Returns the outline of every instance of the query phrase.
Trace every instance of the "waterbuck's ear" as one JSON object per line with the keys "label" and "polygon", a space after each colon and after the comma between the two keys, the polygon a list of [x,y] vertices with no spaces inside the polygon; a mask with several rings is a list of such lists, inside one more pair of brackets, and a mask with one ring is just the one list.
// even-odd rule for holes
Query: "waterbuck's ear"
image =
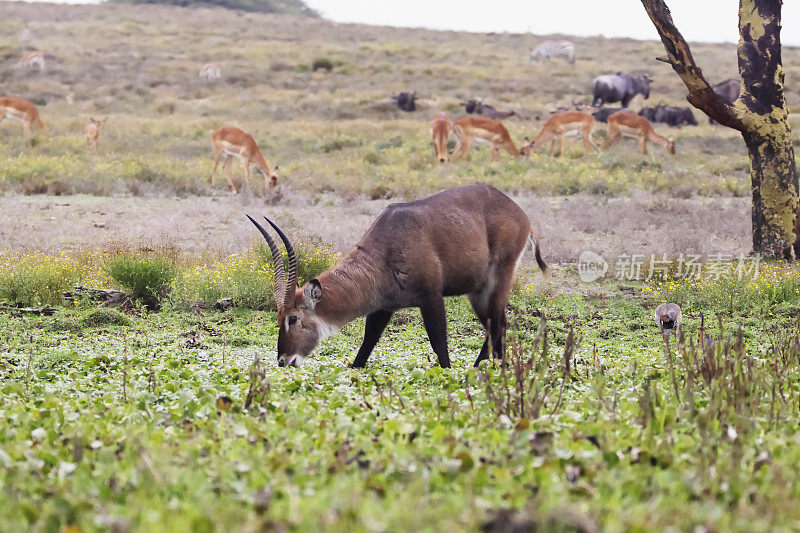
{"label": "waterbuck's ear", "polygon": [[312,279],[306,286],[304,290],[304,299],[306,304],[312,309],[320,299],[322,294],[322,288],[320,282],[316,279]]}

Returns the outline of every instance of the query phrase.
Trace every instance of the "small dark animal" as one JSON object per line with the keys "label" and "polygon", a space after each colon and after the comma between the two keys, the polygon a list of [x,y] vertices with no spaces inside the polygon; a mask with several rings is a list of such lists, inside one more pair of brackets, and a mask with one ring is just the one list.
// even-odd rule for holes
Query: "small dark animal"
{"label": "small dark animal", "polygon": [[660,304],[655,310],[654,317],[657,325],[662,335],[666,333],[668,336],[671,331],[677,336],[681,327],[682,319],[682,315],[680,307],[673,303]]}
{"label": "small dark animal", "polygon": [[731,78],[717,84],[712,87],[715,92],[724,98],[727,102],[732,103],[739,97],[741,86],[741,80],[735,78]]}
{"label": "small dark animal", "polygon": [[[737,78],[731,78],[712,86],[713,90],[725,100],[729,103],[733,103],[739,97],[741,88],[741,80]],[[717,122],[710,118],[709,121],[710,124],[717,124]]]}
{"label": "small dark animal", "polygon": [[392,98],[399,109],[408,112],[412,112],[416,111],[416,91],[411,92],[402,92]]}
{"label": "small dark animal", "polygon": [[619,111],[631,111],[626,108],[601,108],[591,113],[598,122],[607,123],[608,117],[615,113]]}
{"label": "small dark animal", "polygon": [[654,107],[645,107],[640,110],[638,114],[646,118],[651,122],[662,123],[666,124],[672,127],[677,127],[685,124],[692,125],[699,125],[690,108],[686,107],[668,106],[660,104]]}
{"label": "small dark animal", "polygon": [[461,104],[465,106],[465,111],[469,114],[477,114],[485,116],[494,120],[502,120],[518,114],[514,111],[499,111],[494,107],[488,104],[483,104],[482,101],[475,99],[471,99]]}
{"label": "small dark animal", "polygon": [[649,96],[651,79],[648,74],[640,75],[634,75],[621,71],[614,74],[597,76],[593,81],[593,107],[599,108],[605,103],[621,102],[621,107],[627,107],[636,94],[642,94],[646,100]]}

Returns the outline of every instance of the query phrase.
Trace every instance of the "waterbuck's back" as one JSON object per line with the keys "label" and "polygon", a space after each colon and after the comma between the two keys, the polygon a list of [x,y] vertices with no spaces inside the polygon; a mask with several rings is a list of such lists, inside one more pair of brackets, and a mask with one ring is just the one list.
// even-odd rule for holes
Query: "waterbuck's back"
{"label": "waterbuck's back", "polygon": [[376,220],[358,245],[360,249],[374,251],[382,255],[392,274],[387,283],[400,300],[397,305],[414,305],[415,298],[436,289],[446,296],[479,292],[497,271],[497,266],[516,261],[522,252],[530,234],[530,224],[526,215],[518,205],[500,191],[488,185],[480,184],[448,190],[419,201],[389,205]]}

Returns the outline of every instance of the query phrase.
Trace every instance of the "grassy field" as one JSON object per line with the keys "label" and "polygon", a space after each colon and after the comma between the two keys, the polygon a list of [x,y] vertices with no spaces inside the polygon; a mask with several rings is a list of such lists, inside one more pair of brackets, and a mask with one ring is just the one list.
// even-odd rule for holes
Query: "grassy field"
{"label": "grassy field", "polygon": [[[169,299],[160,313],[122,312],[81,303],[45,318],[11,309],[0,310],[0,429],[0,521],[4,531],[63,529],[137,531],[285,529],[351,531],[474,529],[481,525],[491,531],[557,529],[586,531],[663,530],[792,530],[798,526],[797,438],[800,349],[797,344],[800,273],[794,268],[763,265],[759,281],[730,278],[594,284],[591,292],[570,289],[576,276],[559,272],[547,282],[524,273],[509,304],[509,367],[471,368],[483,337],[465,299],[452,299],[448,305],[453,370],[437,368],[416,311],[400,312],[380,342],[366,372],[346,368],[361,340],[362,321],[354,322],[324,343],[307,366],[288,372],[274,364],[275,322],[272,311],[188,311],[180,298]],[[685,343],[666,351],[651,321],[652,305],[667,299],[681,303],[685,313]],[[238,267],[220,266],[223,277]]]}
{"label": "grassy field", "polygon": [[[0,84],[3,92],[35,101],[47,128],[32,148],[20,137],[18,124],[0,126],[0,151],[15,156],[0,162],[0,192],[115,195],[210,195],[211,132],[225,124],[236,125],[254,133],[269,162],[281,165],[284,186],[310,196],[331,190],[342,196],[413,197],[449,186],[483,180],[512,191],[570,194],[580,191],[615,196],[633,190],[664,191],[684,196],[695,194],[748,195],[748,160],[739,135],[700,119],[701,126],[678,129],[658,128],[677,139],[679,155],[672,157],[660,151],[643,158],[629,141],[605,154],[584,157],[574,141],[563,161],[540,154],[529,160],[488,163],[485,148],[473,154],[471,163],[438,166],[427,134],[430,117],[439,109],[460,115],[459,101],[478,96],[499,107],[517,110],[526,120],[509,119],[506,123],[518,145],[525,136],[534,136],[551,110],[576,100],[588,103],[591,80],[596,75],[623,70],[649,73],[655,78],[649,103],[685,104],[685,90],[669,67],[652,59],[661,52],[659,43],[620,39],[576,38],[577,63],[527,64],[528,51],[543,38],[534,35],[474,34],[336,24],[321,20],[204,9],[189,10],[160,6],[103,5],[71,7],[5,3],[0,44]],[[692,51],[710,79],[718,81],[736,75],[735,49],[732,45],[697,44]],[[799,50],[785,47],[783,55],[790,106],[800,103]],[[101,139],[99,156],[88,153],[82,134],[89,117],[111,116]],[[48,63],[45,73],[21,71],[14,65],[25,50],[43,49]],[[419,111],[407,115],[384,101],[401,90],[416,90],[421,99]],[[196,74],[201,63],[220,61],[224,79],[214,83],[203,83]],[[314,71],[310,68],[319,57],[331,60],[334,69]]]}
{"label": "grassy field", "polygon": [[[645,157],[626,141],[608,153],[585,156],[574,140],[563,159],[537,154],[529,159],[490,162],[483,147],[467,162],[435,163],[427,123],[439,109],[460,116],[459,102],[473,96],[523,115],[505,122],[517,144],[535,134],[554,107],[587,100],[592,77],[620,70],[650,73],[655,80],[649,104],[684,105],[684,89],[669,67],[652,59],[664,53],[659,42],[576,37],[577,63],[527,64],[528,53],[542,36],[444,32],[337,24],[321,20],[218,10],[126,5],[64,6],[3,2],[0,20],[0,88],[36,102],[47,129],[28,142],[14,122],[0,125],[0,476],[0,531],[461,531],[755,531],[800,529],[797,426],[800,421],[800,272],[794,264],[748,262],[748,268],[707,269],[688,279],[677,269],[682,254],[740,254],[749,251],[749,162],[738,134],[701,119],[698,127],[656,129],[677,139],[676,157],[654,149]],[[554,275],[545,280],[524,261],[509,301],[508,365],[473,366],[484,336],[464,297],[448,300],[448,330],[453,369],[438,368],[416,309],[397,313],[364,371],[347,368],[362,340],[363,319],[330,337],[303,368],[287,370],[274,364],[277,332],[268,255],[242,214],[268,212],[296,239],[304,281],[325,268],[351,247],[387,203],[477,181],[492,183],[512,195],[537,226]],[[264,197],[210,196],[211,132],[226,123],[252,131],[269,162],[281,166],[282,193]],[[614,264],[604,279],[582,284],[573,264],[585,249],[609,258],[633,253],[669,261],[664,275],[637,281],[616,279]],[[692,51],[709,79],[720,81],[737,73],[734,45],[699,44]],[[684,337],[665,345],[652,319],[653,306],[666,300],[684,307]],[[125,290],[122,308],[106,308],[84,297],[63,298],[76,285]],[[800,49],[783,49],[789,106],[800,105]],[[90,117],[110,116],[96,155],[87,151],[82,129]],[[47,54],[44,74],[14,68],[22,52],[39,48]],[[407,115],[386,102],[389,95],[416,89],[421,109]],[[204,84],[196,72],[208,60],[222,63],[223,80]],[[331,61],[332,71],[311,68],[319,58]],[[214,309],[220,298],[231,298],[232,310]]]}

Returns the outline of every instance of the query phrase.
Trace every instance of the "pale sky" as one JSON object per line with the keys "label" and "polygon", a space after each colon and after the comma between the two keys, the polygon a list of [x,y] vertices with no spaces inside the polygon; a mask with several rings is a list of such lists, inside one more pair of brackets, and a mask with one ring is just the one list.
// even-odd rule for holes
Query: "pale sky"
{"label": "pale sky", "polygon": [[[326,18],[340,22],[356,22],[368,24],[486,32],[502,32],[544,34],[558,33],[583,36],[594,35],[658,40],[658,36],[639,0],[408,0],[397,1],[376,0],[306,0],[307,4],[317,10]],[[738,2],[734,0],[666,0],[677,27],[688,41],[738,42]],[[788,45],[800,45],[800,0],[786,0],[782,10],[782,43]]]}
{"label": "pale sky", "polygon": [[[639,0],[353,0],[306,0],[307,5],[317,10],[326,18],[338,22],[352,22],[368,24],[479,32],[501,32],[547,34],[558,33],[581,36],[603,35],[607,37],[623,37],[657,40],[658,36]],[[734,0],[666,0],[678,28],[688,41],[723,42],[738,42],[738,2]],[[800,47],[800,0],[785,0],[782,9],[782,44]],[[48,0],[63,3],[97,3],[101,0]]]}

